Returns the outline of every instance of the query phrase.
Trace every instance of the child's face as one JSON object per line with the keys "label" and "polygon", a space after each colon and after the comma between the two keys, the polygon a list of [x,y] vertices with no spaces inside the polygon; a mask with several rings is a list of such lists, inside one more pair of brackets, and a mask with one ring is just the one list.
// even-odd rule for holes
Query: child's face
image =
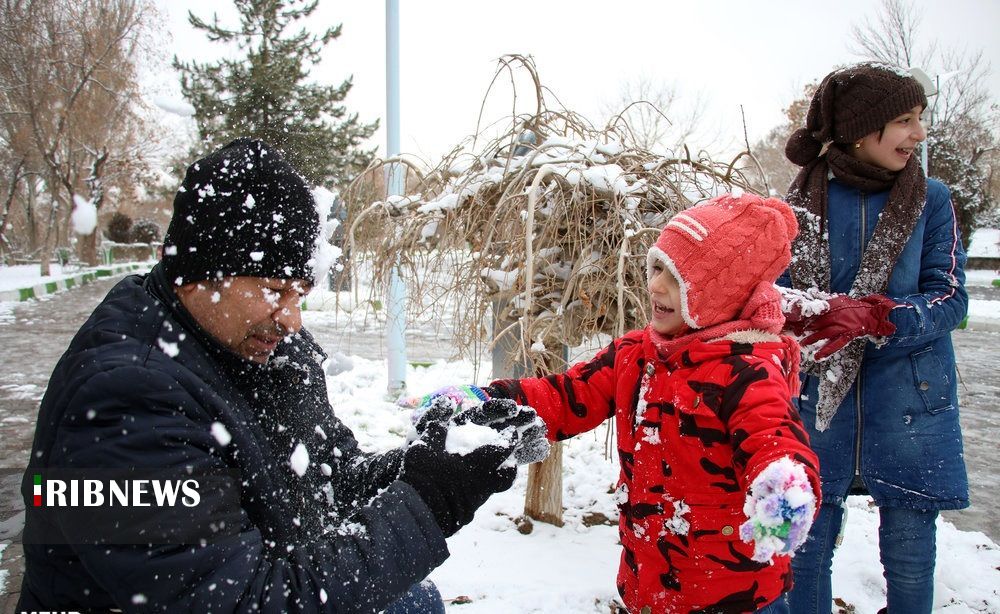
{"label": "child's face", "polygon": [[679,283],[668,269],[660,262],[654,262],[652,276],[649,280],[647,286],[650,295],[652,311],[651,325],[659,333],[665,335],[672,335],[684,329],[685,325],[681,313],[681,296]]}
{"label": "child's face", "polygon": [[893,171],[902,170],[914,152],[915,146],[924,140],[927,135],[920,118],[923,108],[919,105],[887,123],[880,136],[879,132],[874,132],[861,139],[859,147],[850,149],[854,156],[863,161]]}

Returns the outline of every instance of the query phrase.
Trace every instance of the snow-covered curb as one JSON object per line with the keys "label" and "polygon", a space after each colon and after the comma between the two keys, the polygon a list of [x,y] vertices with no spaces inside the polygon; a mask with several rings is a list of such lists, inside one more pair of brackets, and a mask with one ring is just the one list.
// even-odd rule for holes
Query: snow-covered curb
{"label": "snow-covered curb", "polygon": [[94,281],[100,278],[109,277],[133,272],[142,269],[149,269],[151,263],[129,263],[125,264],[98,267],[77,273],[77,274],[33,285],[0,291],[0,302],[10,301],[14,302],[34,299],[44,295],[74,288]]}

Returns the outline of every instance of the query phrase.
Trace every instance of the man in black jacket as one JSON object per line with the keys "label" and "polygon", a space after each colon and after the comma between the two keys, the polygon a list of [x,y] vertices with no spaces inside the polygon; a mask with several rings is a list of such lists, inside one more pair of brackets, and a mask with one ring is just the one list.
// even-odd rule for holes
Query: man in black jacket
{"label": "man in black jacket", "polygon": [[164,544],[76,543],[66,523],[43,523],[31,502],[31,486],[26,487],[25,573],[18,610],[229,612],[233,611],[444,612],[441,597],[425,577],[449,555],[445,539],[467,523],[490,495],[509,488],[517,471],[507,459],[529,436],[509,427],[531,419],[531,410],[503,400],[491,400],[476,415],[509,437],[462,455],[445,451],[449,407],[434,406],[420,423],[415,443],[381,454],[366,454],[329,406],[322,365],[325,355],[301,324],[299,302],[328,261],[315,199],[303,180],[276,150],[259,141],[240,139],[190,166],[175,201],[161,260],[147,276],[130,276],[115,286],[82,327],[55,368],[41,406],[27,475],[55,468],[202,471],[233,468],[239,471],[239,529],[210,539]]}

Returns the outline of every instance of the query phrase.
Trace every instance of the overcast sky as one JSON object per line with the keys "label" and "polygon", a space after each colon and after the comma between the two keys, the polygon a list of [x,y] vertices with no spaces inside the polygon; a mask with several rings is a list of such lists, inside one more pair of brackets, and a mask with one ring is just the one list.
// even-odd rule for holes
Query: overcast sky
{"label": "overcast sky", "polygon": [[[676,86],[682,98],[704,101],[707,128],[738,145],[744,132],[739,105],[744,107],[751,142],[782,121],[782,111],[806,83],[821,78],[836,65],[859,60],[850,50],[850,25],[876,16],[878,0],[607,0],[478,2],[473,0],[400,0],[402,151],[433,161],[475,130],[481,104],[503,54],[514,53],[533,56],[542,81],[566,107],[596,121],[603,121],[602,110],[619,97],[625,83],[640,78]],[[335,84],[353,74],[354,86],[345,102],[366,121],[385,117],[385,4],[382,0],[321,1],[309,24],[314,31],[342,22],[343,35],[329,44],[314,78]],[[923,16],[919,38],[944,46],[982,50],[994,69],[989,83],[995,99],[1000,100],[1000,0],[915,0]],[[232,4],[223,0],[160,0],[165,25],[173,36],[167,51],[184,59],[212,59],[224,52],[187,23],[188,9],[208,20],[213,9],[234,25]],[[490,95],[484,120],[493,121],[509,115],[512,102],[510,80],[504,77]],[[518,81],[518,111],[528,111],[533,97],[522,74]],[[384,152],[385,131],[381,129],[373,141]],[[162,82],[180,93],[169,74]],[[933,75],[944,68],[930,65],[925,71]]]}

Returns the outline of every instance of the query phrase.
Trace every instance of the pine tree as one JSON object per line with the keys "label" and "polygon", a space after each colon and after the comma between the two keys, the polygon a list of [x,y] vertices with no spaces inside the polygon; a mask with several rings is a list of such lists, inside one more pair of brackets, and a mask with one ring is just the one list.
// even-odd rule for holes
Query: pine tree
{"label": "pine tree", "polygon": [[238,59],[224,59],[214,63],[182,62],[175,57],[174,66],[182,73],[182,91],[194,107],[199,134],[206,151],[211,151],[239,136],[260,138],[280,148],[292,164],[311,182],[343,185],[367,166],[375,151],[361,149],[362,142],[371,137],[379,122],[360,123],[357,114],[350,114],[342,103],[352,86],[352,76],[335,87],[306,82],[310,68],[319,62],[321,49],[341,34],[341,25],[330,28],[318,36],[301,29],[295,34],[286,36],[285,32],[295,21],[308,17],[315,9],[319,0],[233,0],[240,16],[240,28],[232,30],[221,26],[217,14],[210,25],[189,11],[189,22],[197,29],[205,31],[210,42],[235,43],[247,55]]}

